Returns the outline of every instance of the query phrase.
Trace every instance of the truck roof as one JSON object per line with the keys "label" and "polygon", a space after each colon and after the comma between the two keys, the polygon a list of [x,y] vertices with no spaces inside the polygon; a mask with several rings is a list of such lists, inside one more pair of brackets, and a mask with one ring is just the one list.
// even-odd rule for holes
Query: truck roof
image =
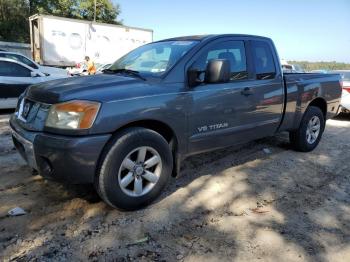
{"label": "truck roof", "polygon": [[221,37],[246,37],[259,38],[267,40],[271,40],[270,38],[256,35],[242,34],[210,34],[206,35],[197,35],[183,36],[165,39],[159,41],[157,42],[168,41],[191,41],[195,40],[199,41]]}

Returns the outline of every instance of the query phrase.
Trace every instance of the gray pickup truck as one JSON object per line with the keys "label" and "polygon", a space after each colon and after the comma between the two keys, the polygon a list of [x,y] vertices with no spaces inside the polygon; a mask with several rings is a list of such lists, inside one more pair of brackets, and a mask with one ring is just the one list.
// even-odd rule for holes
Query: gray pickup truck
{"label": "gray pickup truck", "polygon": [[29,87],[19,100],[15,114],[10,119],[14,144],[27,163],[45,177],[72,183],[93,183],[102,199],[113,207],[132,210],[147,205],[158,196],[167,183],[170,177],[178,174],[181,161],[187,156],[250,141],[285,131],[289,131],[291,143],[296,150],[307,152],[312,150],[318,145],[325,127],[325,120],[338,114],[341,91],[341,77],[335,74],[283,74],[277,53],[273,43],[269,38],[246,35],[206,35],[174,38],[151,43],[135,49],[118,60],[102,74],[47,82]]}

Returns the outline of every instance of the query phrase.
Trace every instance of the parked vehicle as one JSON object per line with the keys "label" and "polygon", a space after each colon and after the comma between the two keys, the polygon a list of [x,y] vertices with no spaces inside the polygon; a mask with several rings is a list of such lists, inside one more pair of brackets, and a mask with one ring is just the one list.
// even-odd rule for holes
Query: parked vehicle
{"label": "parked vehicle", "polygon": [[115,62],[104,74],[54,81],[37,86],[31,86],[21,98],[18,108],[10,121],[15,146],[30,166],[38,170],[42,176],[70,183],[93,183],[102,199],[111,206],[126,209],[137,209],[150,203],[159,195],[171,176],[177,174],[182,160],[187,156],[246,142],[284,131],[289,131],[291,143],[297,151],[309,152],[318,145],[325,127],[325,121],[338,113],[341,91],[340,76],[335,74],[283,74],[277,53],[273,43],[269,38],[245,35],[211,35],[173,38],[148,44],[132,51]]}
{"label": "parked vehicle", "polygon": [[293,64],[292,66],[292,70],[296,73],[305,73],[305,71],[301,66],[297,64]]}
{"label": "parked vehicle", "polygon": [[74,76],[84,76],[88,75],[87,69],[87,65],[86,62],[80,62],[75,65],[75,67],[68,67],[67,70],[69,74],[69,75]]}
{"label": "parked vehicle", "polygon": [[59,78],[63,76],[63,77],[67,77],[68,75],[68,71],[64,69],[46,66],[43,66],[37,63],[25,56],[21,54],[13,52],[4,51],[0,51],[0,58],[7,58],[15,60],[27,65],[33,69],[38,70],[44,74],[56,77],[58,76]]}
{"label": "parked vehicle", "polygon": [[286,73],[305,73],[305,71],[300,65],[296,64],[288,64],[288,62],[284,60],[282,60],[281,63],[283,72]]}
{"label": "parked vehicle", "polygon": [[[69,68],[67,69],[70,75],[73,76],[84,76],[88,75],[87,67],[86,62],[80,62],[82,63],[77,63],[75,67]],[[107,69],[108,68],[113,64],[110,63],[108,64],[97,64],[96,67],[96,74],[99,74],[103,72],[103,70]]]}
{"label": "parked vehicle", "polygon": [[32,56],[39,63],[45,65],[64,67],[73,67],[87,55],[96,63],[101,64],[111,63],[130,51],[153,40],[153,30],[145,29],[116,25],[108,24],[46,15],[34,15],[29,18]]}
{"label": "parked vehicle", "polygon": [[18,98],[25,90],[29,85],[40,83],[46,81],[62,78],[68,76],[57,75],[55,76],[46,74],[39,69],[41,68],[35,69],[17,60],[6,58],[0,58],[0,109],[8,109],[16,107]]}
{"label": "parked vehicle", "polygon": [[342,78],[343,81],[342,92],[341,102],[340,102],[342,109],[341,111],[347,113],[349,113],[350,111],[350,70],[338,70],[334,71],[331,71],[331,73],[333,73],[340,74]]}
{"label": "parked vehicle", "polygon": [[287,64],[283,64],[282,67],[283,73],[295,73],[295,71],[293,69],[292,65]]}

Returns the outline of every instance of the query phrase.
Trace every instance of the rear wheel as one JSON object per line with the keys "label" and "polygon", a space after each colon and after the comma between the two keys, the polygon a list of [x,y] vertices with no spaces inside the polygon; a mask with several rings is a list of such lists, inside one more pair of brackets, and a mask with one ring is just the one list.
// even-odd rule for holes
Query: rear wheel
{"label": "rear wheel", "polygon": [[154,200],[161,192],[169,180],[173,167],[172,154],[169,146],[166,140],[159,134],[152,130],[141,128],[131,128],[124,131],[114,139],[110,147],[106,150],[104,159],[102,160],[102,164],[95,182],[95,186],[102,199],[111,206],[128,210],[133,210],[145,206]]}
{"label": "rear wheel", "polygon": [[322,136],[325,126],[325,122],[323,113],[319,107],[310,106],[305,113],[298,129],[295,131],[289,133],[290,141],[294,148],[299,151],[306,152],[312,151],[318,144]]}

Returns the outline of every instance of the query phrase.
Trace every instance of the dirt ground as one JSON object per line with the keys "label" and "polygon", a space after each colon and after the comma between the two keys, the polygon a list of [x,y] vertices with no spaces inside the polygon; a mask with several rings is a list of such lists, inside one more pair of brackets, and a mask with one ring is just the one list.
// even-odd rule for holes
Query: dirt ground
{"label": "dirt ground", "polygon": [[[193,157],[184,162],[181,176],[171,181],[167,189],[157,201],[147,208],[134,212],[124,212],[110,208],[100,200],[91,186],[81,186],[63,185],[34,176],[14,149],[11,141],[7,115],[0,115],[0,261],[35,261],[111,261],[285,261],[350,261],[350,178],[349,174],[350,158],[350,116],[344,116],[328,121],[324,136],[318,148],[311,153],[298,153],[290,149],[286,133],[253,142],[239,148],[231,148]],[[22,207],[28,214],[18,217],[9,217],[6,212],[17,206]]]}

